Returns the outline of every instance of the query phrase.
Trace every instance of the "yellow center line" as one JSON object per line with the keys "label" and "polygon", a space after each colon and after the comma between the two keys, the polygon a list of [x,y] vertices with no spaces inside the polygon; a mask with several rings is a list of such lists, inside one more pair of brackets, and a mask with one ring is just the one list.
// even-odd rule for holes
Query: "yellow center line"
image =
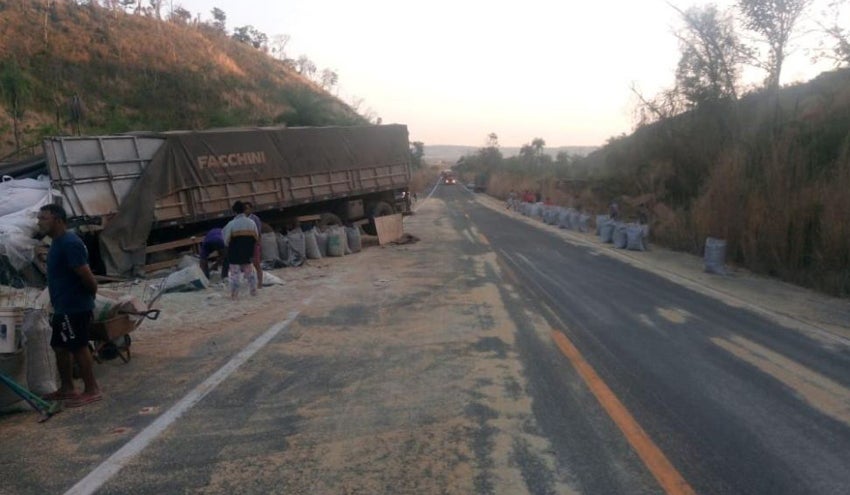
{"label": "yellow center line", "polygon": [[563,333],[552,330],[552,337],[559,349],[569,360],[599,402],[624,435],[629,443],[664,490],[669,495],[694,495],[695,491],[681,475],[638,423],[627,409],[584,358],[573,344]]}

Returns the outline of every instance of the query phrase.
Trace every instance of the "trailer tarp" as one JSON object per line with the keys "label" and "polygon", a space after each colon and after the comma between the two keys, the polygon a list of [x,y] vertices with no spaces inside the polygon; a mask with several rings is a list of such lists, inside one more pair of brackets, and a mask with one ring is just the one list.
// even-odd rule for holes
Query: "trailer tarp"
{"label": "trailer tarp", "polygon": [[247,129],[169,133],[159,135],[166,140],[124,199],[116,215],[108,222],[100,236],[101,252],[107,274],[117,276],[138,275],[145,263],[145,246],[154,221],[154,210],[157,199],[184,189],[227,183],[301,176],[325,172],[368,168],[407,162],[409,154],[407,128],[403,125],[378,126]]}

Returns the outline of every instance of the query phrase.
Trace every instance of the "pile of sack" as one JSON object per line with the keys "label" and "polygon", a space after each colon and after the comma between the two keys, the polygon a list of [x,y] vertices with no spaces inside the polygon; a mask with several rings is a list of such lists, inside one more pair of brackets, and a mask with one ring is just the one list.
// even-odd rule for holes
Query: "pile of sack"
{"label": "pile of sack", "polygon": [[[58,388],[59,380],[54,351],[50,346],[51,330],[45,309],[29,307],[31,308],[20,308],[20,325],[16,325],[15,331],[20,333],[14,338],[17,344],[14,352],[0,353],[0,370],[18,383],[36,394],[44,394],[52,392]],[[4,386],[0,386],[0,412],[25,410],[29,407],[15,394]]]}
{"label": "pile of sack", "polygon": [[275,232],[265,233],[261,236],[262,258],[264,265],[276,268],[284,266],[300,266],[307,259],[317,260],[326,257],[340,257],[360,252],[362,248],[362,240],[359,228],[340,226],[329,226],[324,232],[314,228],[304,231],[299,228],[291,230],[285,234]]}
{"label": "pile of sack", "polygon": [[602,242],[613,244],[615,248],[639,251],[646,251],[648,247],[649,226],[636,223],[628,223],[617,221],[606,215],[597,215],[596,220],[596,232]]}
{"label": "pile of sack", "polygon": [[0,180],[0,256],[15,270],[21,270],[32,262],[34,258],[34,249],[39,243],[32,238],[37,231],[37,215],[41,206],[52,202],[52,195],[59,193],[51,190],[48,177],[43,176],[38,179],[24,179],[16,180],[8,176],[3,176]]}
{"label": "pile of sack", "polygon": [[582,232],[588,232],[590,216],[583,213],[573,208],[567,208],[559,206],[547,205],[541,202],[537,203],[532,203],[524,202],[519,204],[517,211],[526,216],[539,219],[548,225],[555,225],[563,229],[567,229]]}

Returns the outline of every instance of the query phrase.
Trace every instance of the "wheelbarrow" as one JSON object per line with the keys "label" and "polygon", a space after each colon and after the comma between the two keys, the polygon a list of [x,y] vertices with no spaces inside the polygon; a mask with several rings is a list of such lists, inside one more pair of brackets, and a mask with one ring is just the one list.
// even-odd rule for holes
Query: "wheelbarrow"
{"label": "wheelbarrow", "polygon": [[142,308],[126,309],[119,310],[115,316],[103,321],[93,322],[90,329],[90,346],[93,357],[98,363],[108,360],[119,358],[125,363],[129,362],[131,355],[130,347],[132,340],[129,334],[140,326],[146,319],[155,320],[160,316],[160,309],[150,309],[164,292],[164,281],[157,287],[145,287],[155,291],[147,297],[142,297],[147,301]]}
{"label": "wheelbarrow", "polygon": [[119,357],[125,364],[131,359],[130,346],[132,342],[130,333],[139,327],[146,319],[155,320],[160,316],[160,309],[149,309],[144,311],[119,311],[115,317],[99,322],[92,323],[89,335],[93,358],[99,363]]}

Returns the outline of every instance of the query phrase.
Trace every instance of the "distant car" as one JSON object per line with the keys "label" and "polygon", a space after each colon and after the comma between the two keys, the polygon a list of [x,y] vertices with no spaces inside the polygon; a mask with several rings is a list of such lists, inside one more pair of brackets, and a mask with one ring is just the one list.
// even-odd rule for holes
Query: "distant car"
{"label": "distant car", "polygon": [[475,190],[475,183],[470,182],[465,185],[465,187],[469,190],[474,192]]}
{"label": "distant car", "polygon": [[450,177],[446,177],[445,179],[444,177],[444,184],[448,185],[452,185],[456,184],[456,179]]}

